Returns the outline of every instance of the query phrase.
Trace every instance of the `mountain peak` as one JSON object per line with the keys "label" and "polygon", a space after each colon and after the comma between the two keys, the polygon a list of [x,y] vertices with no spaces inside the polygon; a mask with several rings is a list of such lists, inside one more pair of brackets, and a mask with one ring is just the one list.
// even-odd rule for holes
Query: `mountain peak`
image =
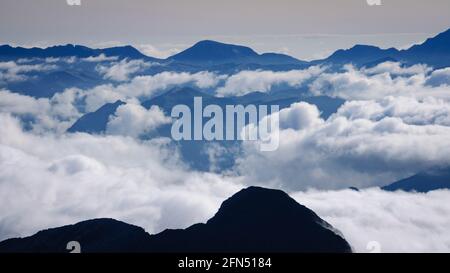
{"label": "mountain peak", "polygon": [[[253,226],[257,223],[267,225],[273,225],[271,228],[275,230],[278,229],[285,224],[294,225],[295,222],[304,227],[314,223],[323,226],[332,227],[322,220],[312,211],[297,202],[287,194],[280,190],[270,189],[252,186],[241,190],[223,202],[220,208],[214,217],[209,220],[208,224],[230,227],[233,223],[239,223],[239,228],[243,228],[243,226]],[[303,223],[298,223],[302,219],[309,219]],[[270,218],[270,222],[266,221]],[[285,221],[293,221],[288,223]]]}
{"label": "mountain peak", "polygon": [[249,47],[224,43],[211,40],[203,40],[198,42],[191,47],[179,53],[168,58],[170,60],[197,65],[209,65],[232,64],[239,64],[274,65],[305,65],[306,63],[290,56],[284,54],[274,53],[269,53],[259,54]]}
{"label": "mountain peak", "polygon": [[259,55],[254,51],[248,47],[236,45],[228,44],[210,40],[204,40],[198,42],[191,47],[173,56],[169,57],[169,59],[182,62],[212,63],[217,62],[231,62],[236,59],[257,57]]}
{"label": "mountain peak", "polygon": [[324,61],[329,63],[340,64],[352,63],[360,66],[361,65],[385,58],[394,58],[399,52],[396,48],[382,49],[376,46],[368,45],[357,44],[349,49],[342,49],[338,50],[326,59]]}
{"label": "mountain peak", "polygon": [[431,191],[443,189],[450,189],[450,167],[446,167],[442,168],[435,168],[421,172],[409,177],[390,184],[381,188],[384,190],[389,191],[394,191],[401,190],[405,191],[412,192],[412,191],[425,193]]}

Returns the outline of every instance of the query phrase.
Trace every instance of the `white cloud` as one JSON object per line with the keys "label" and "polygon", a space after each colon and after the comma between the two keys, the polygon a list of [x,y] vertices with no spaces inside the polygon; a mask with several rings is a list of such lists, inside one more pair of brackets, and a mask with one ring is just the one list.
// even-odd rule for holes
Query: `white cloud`
{"label": "white cloud", "polygon": [[291,189],[305,189],[309,188],[328,189],[339,189],[351,186],[363,187],[383,185],[434,166],[450,166],[450,105],[442,100],[430,99],[419,101],[409,98],[396,98],[392,97],[379,101],[355,101],[344,104],[335,115],[326,120],[321,119],[315,106],[304,103],[298,103],[275,114],[280,116],[279,135],[274,132],[273,137],[279,137],[279,149],[273,152],[260,152],[258,141],[254,142],[249,141],[244,143],[244,155],[238,159],[237,171],[252,181],[258,181],[263,185],[278,186]]}
{"label": "white cloud", "polygon": [[395,76],[404,76],[420,74],[426,74],[432,71],[432,69],[426,65],[422,64],[417,64],[410,66],[405,66],[400,63],[388,61],[389,62],[384,62],[370,68],[362,68],[361,71],[367,75],[371,75],[378,74],[388,73]]}
{"label": "white cloud", "polygon": [[102,85],[83,91],[82,93],[86,100],[86,107],[88,112],[94,111],[104,104],[110,102],[114,102],[118,100],[126,101],[131,100],[142,99],[150,97],[155,94],[156,91],[163,90],[168,88],[182,85],[191,84],[199,88],[208,88],[216,86],[223,78],[223,76],[216,75],[215,73],[202,71],[202,72],[193,73],[181,72],[162,72],[154,75],[142,76],[136,76],[129,82],[114,86],[110,84]]}
{"label": "white cloud", "polygon": [[[422,194],[397,192],[391,193],[370,189],[357,192],[350,190],[294,192],[306,188],[340,189],[350,186],[364,187],[383,185],[426,168],[450,164],[450,113],[448,69],[431,71],[425,66],[403,67],[396,63],[384,63],[373,68],[357,70],[349,66],[341,73],[326,72],[319,68],[291,72],[247,71],[231,76],[219,75],[209,72],[187,73],[165,72],[150,76],[138,76],[118,85],[108,84],[85,90],[71,88],[48,99],[38,99],[0,90],[0,185],[0,238],[29,235],[41,229],[98,217],[111,217],[142,226],[150,232],[157,232],[167,228],[181,228],[211,218],[223,200],[245,185],[259,185],[276,187],[291,191],[296,200],[310,208],[341,231],[357,251],[364,252],[369,241],[379,241],[383,251],[450,251],[450,239],[447,235],[450,223],[449,191],[438,191]],[[298,103],[280,111],[280,149],[273,152],[260,152],[256,142],[246,142],[234,176],[192,171],[181,160],[175,145],[164,137],[142,142],[134,138],[169,121],[158,108],[145,109],[135,103],[169,87],[188,84],[201,88],[217,87],[223,80],[226,84],[219,89],[222,95],[241,95],[254,91],[270,91],[274,86],[284,84],[295,87],[309,84],[313,93],[361,100],[349,101],[327,120],[322,119],[317,108],[306,103]],[[107,126],[107,133],[114,135],[61,134],[83,112],[93,111],[104,104],[119,99],[129,103],[119,107]],[[6,62],[0,70],[3,75],[25,75],[39,67]],[[208,149],[213,172],[227,150],[214,146]],[[110,74],[128,80],[135,72],[128,68],[118,68]],[[15,117],[32,118],[31,131],[24,132]],[[119,62],[105,68],[105,76]]]}
{"label": "white cloud", "polygon": [[130,76],[142,70],[151,66],[152,64],[146,62],[142,60],[129,60],[125,59],[118,62],[113,63],[110,65],[97,65],[96,70],[106,79],[117,81],[128,81]]}
{"label": "white cloud", "polygon": [[158,48],[150,44],[141,44],[137,46],[137,49],[146,55],[149,56],[157,58],[164,59],[173,55],[180,52],[182,50],[177,47],[172,47],[165,49]]}
{"label": "white cloud", "polygon": [[82,59],[82,61],[91,62],[104,62],[117,61],[118,59],[118,57],[116,56],[107,56],[103,53],[97,56],[92,56],[85,58]]}
{"label": "white cloud", "polygon": [[429,68],[425,66],[419,65],[408,67],[401,67],[400,64],[388,62],[381,64],[374,68],[359,70],[350,65],[346,65],[343,72],[330,72],[322,73],[309,84],[310,92],[314,95],[325,95],[343,98],[349,100],[357,99],[362,100],[378,99],[387,96],[407,96],[421,98],[432,96],[449,100],[450,98],[450,88],[448,85],[436,86],[432,86],[428,84],[436,75],[437,71],[435,71],[429,76]]}
{"label": "white cloud", "polygon": [[170,118],[164,115],[164,112],[157,106],[153,106],[148,110],[141,106],[141,105],[129,103],[118,107],[114,115],[111,116],[106,128],[106,133],[116,135],[121,135],[125,136],[138,137],[143,134],[148,133],[152,131],[160,126],[171,122]]}
{"label": "white cloud", "polygon": [[377,189],[369,189],[358,192],[350,190],[334,191],[314,191],[293,193],[292,196],[300,203],[315,211],[321,217],[340,230],[356,252],[369,252],[366,245],[373,240],[379,243],[381,252],[450,252],[450,236],[448,232],[450,228],[450,205],[448,201],[450,197],[450,191],[446,190],[430,192],[426,194],[398,192],[387,192]]}
{"label": "white cloud", "polygon": [[336,116],[343,116],[350,120],[367,119],[374,121],[380,120],[386,117],[393,117],[400,118],[405,123],[411,125],[422,125],[433,124],[437,125],[450,126],[450,103],[441,99],[437,99],[432,97],[428,97],[421,100],[408,97],[392,97],[391,96],[375,101],[349,101],[337,111]]}
{"label": "white cloud", "polygon": [[[138,142],[132,139],[115,136],[95,136],[80,134],[56,137],[51,135],[39,136],[22,132],[16,121],[7,115],[0,114],[0,125],[9,133],[0,135],[0,239],[16,236],[26,236],[45,228],[68,224],[87,219],[99,217],[111,217],[142,226],[152,233],[168,228],[184,228],[195,222],[202,222],[213,216],[222,201],[241,188],[239,179],[189,171],[173,157],[177,153],[161,140]],[[450,208],[447,201],[450,197],[450,191],[438,191],[422,194],[397,192],[393,193],[371,189],[358,192],[348,190],[317,192],[291,192],[292,196],[300,203],[315,211],[318,215],[339,229],[357,252],[365,252],[368,241],[379,241],[382,252],[446,252],[450,250],[450,237],[447,232],[450,227]]]}
{"label": "white cloud", "polygon": [[[111,217],[144,227],[148,232],[155,233],[167,228],[184,228],[196,222],[203,222],[213,216],[220,203],[242,187],[242,177],[233,178],[215,174],[191,171],[179,161],[177,151],[164,139],[141,142],[118,136],[94,136],[86,134],[75,134],[59,136],[24,133],[15,119],[5,114],[0,114],[0,125],[7,134],[0,134],[0,240],[10,237],[30,235],[39,230],[99,217]],[[447,232],[450,227],[450,206],[447,201],[450,197],[450,191],[436,191],[425,194],[397,192],[393,193],[374,189],[357,192],[348,190],[336,191],[326,191],[290,192],[294,199],[311,209],[342,232],[356,252],[365,252],[368,241],[379,241],[382,252],[448,252],[450,248],[450,237]],[[298,112],[307,116],[316,111],[309,106],[300,104],[307,108]],[[295,125],[296,121],[287,116],[282,122]]]}
{"label": "white cloud", "polygon": [[141,226],[152,233],[161,231],[166,228],[183,228],[197,222],[205,221],[213,215],[222,201],[241,188],[235,179],[214,174],[189,171],[185,165],[178,160],[177,152],[165,139],[158,139],[142,142],[129,138],[117,136],[94,136],[86,134],[75,134],[56,136],[50,134],[38,135],[23,132],[15,119],[5,114],[0,114],[0,126],[5,134],[0,134],[0,240],[8,237],[30,235],[39,230],[99,217],[110,217]]}
{"label": "white cloud", "polygon": [[21,118],[24,122],[28,123],[28,127],[35,132],[43,133],[48,131],[63,132],[77,119],[81,116],[81,115],[73,104],[78,93],[74,90],[69,90],[63,93],[55,94],[51,99],[43,98],[36,98],[11,92],[7,90],[0,90],[0,113],[6,113],[14,115]]}
{"label": "white cloud", "polygon": [[450,68],[443,68],[445,69],[436,70],[432,72],[430,76],[427,80],[427,84],[431,85],[432,86],[442,86],[444,85],[449,86],[450,84]]}
{"label": "white cloud", "polygon": [[57,67],[56,65],[46,64],[20,64],[13,61],[9,61],[5,62],[0,62],[0,82],[10,82],[23,81],[28,79],[27,73],[34,72],[40,72],[52,70],[56,69]]}
{"label": "white cloud", "polygon": [[302,70],[295,70],[275,72],[273,71],[263,71],[259,70],[255,71],[242,71],[227,78],[225,85],[217,89],[217,94],[220,96],[229,96],[236,95],[241,96],[249,93],[258,91],[261,92],[268,92],[275,86],[284,84],[293,87],[298,87],[307,81],[323,72],[324,68],[316,66],[315,66]]}

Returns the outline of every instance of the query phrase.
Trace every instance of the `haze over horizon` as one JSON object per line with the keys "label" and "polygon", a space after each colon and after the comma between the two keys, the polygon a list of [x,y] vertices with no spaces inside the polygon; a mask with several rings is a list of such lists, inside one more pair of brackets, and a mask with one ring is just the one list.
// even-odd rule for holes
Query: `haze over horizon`
{"label": "haze over horizon", "polygon": [[[57,44],[75,43],[95,47],[104,47],[131,44],[149,56],[165,58],[186,48],[200,40],[208,39],[248,46],[259,52],[278,52],[288,54],[300,59],[309,60],[322,58],[341,48],[348,48],[356,44],[370,44],[385,48],[389,47],[406,48],[446,30],[450,27],[450,19],[447,12],[450,8],[450,1],[434,0],[432,5],[427,1],[411,0],[383,0],[381,6],[369,6],[366,0],[318,1],[306,0],[300,1],[284,0],[280,1],[254,0],[220,2],[200,0],[187,1],[167,0],[163,1],[157,0],[148,1],[140,0],[125,1],[115,0],[81,0],[81,6],[69,6],[66,0],[45,0],[41,1],[17,0],[3,0],[0,15],[0,43],[30,47],[33,46],[44,47]],[[416,20],[420,14],[423,20]]]}

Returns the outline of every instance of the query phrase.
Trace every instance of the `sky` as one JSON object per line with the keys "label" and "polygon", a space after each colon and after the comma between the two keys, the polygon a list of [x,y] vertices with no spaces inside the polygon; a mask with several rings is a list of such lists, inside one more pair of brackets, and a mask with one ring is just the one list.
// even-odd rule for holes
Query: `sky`
{"label": "sky", "polygon": [[316,59],[325,57],[337,49],[350,47],[355,44],[372,44],[384,47],[404,48],[450,28],[450,18],[447,13],[450,8],[450,0],[381,0],[381,5],[369,5],[366,0],[231,0],[224,1],[210,0],[80,0],[80,5],[69,5],[68,2],[77,2],[78,0],[1,0],[0,5],[0,43],[25,46],[36,46],[43,47],[56,44],[72,43],[98,47],[127,44],[135,46],[147,54],[159,57],[165,57],[182,50],[202,39],[211,39],[250,46],[259,52],[271,51],[285,53],[301,59]]}

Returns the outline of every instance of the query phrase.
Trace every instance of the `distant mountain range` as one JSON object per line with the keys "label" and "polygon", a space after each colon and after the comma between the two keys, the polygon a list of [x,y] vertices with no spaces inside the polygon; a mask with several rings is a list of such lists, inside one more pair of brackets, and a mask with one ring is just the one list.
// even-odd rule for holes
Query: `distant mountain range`
{"label": "distant mountain range", "polygon": [[410,65],[420,63],[427,64],[436,68],[446,67],[450,66],[450,29],[432,38],[427,39],[424,43],[416,45],[404,50],[398,50],[394,48],[382,49],[378,47],[366,45],[358,45],[346,50],[338,50],[326,59],[312,62],[318,64],[322,63],[337,64],[353,63],[358,66],[366,66],[371,63],[384,61],[387,59],[391,61],[398,61]]}
{"label": "distant mountain range", "polygon": [[450,189],[450,168],[438,168],[436,169],[428,170],[398,181],[381,188],[387,191],[395,191],[400,190],[410,192],[420,192],[424,193],[435,190],[444,189]]}
{"label": "distant mountain range", "polygon": [[50,58],[73,57],[83,58],[99,56],[99,55],[103,54],[107,57],[113,57],[136,59],[142,59],[152,61],[160,61],[160,59],[147,56],[143,54],[132,46],[123,46],[100,49],[93,49],[85,46],[69,44],[65,45],[61,45],[44,48],[34,48],[12,47],[9,45],[4,45],[0,46],[0,58],[16,59],[23,58]]}
{"label": "distant mountain range", "polygon": [[156,252],[160,253],[177,252],[213,252],[217,253],[230,252],[253,252],[257,253],[272,252],[288,252],[292,253],[305,252],[347,253],[352,251],[351,247],[339,232],[309,209],[299,204],[282,191],[253,187],[242,190],[223,202],[216,215],[204,224],[196,224],[186,229],[172,230],[166,230],[158,234],[150,235],[141,228],[111,219],[98,219],[81,222],[74,225],[65,226],[41,231],[32,236],[24,238],[9,239],[0,243],[0,252],[69,252],[66,248],[68,242],[75,241],[80,243],[82,252]]}
{"label": "distant mountain range", "polygon": [[[273,94],[255,92],[247,95],[234,97],[227,97],[223,98],[214,96],[189,87],[184,87],[180,88],[174,88],[160,95],[145,101],[140,104],[147,109],[155,105],[161,108],[166,115],[170,116],[172,108],[176,105],[186,105],[193,109],[194,97],[202,97],[203,107],[210,105],[218,105],[225,111],[226,105],[279,105],[280,109],[288,107],[293,103],[303,101],[317,106],[320,111],[323,118],[327,118],[336,111],[345,101],[341,99],[324,96],[309,97],[305,97],[297,90],[289,90]],[[211,164],[208,149],[212,143],[220,145],[225,148],[234,150],[239,149],[239,141],[204,141],[179,141],[176,144],[180,151],[183,160],[193,168],[200,171],[210,171]],[[95,134],[103,134],[106,130],[108,121],[115,113],[118,107],[124,103],[120,101],[113,103],[107,103],[94,112],[88,113],[77,120],[67,131],[71,133],[81,132]],[[234,153],[229,152],[222,155],[220,162],[215,162],[217,171],[231,168],[234,164]],[[171,124],[160,126],[156,131],[139,137],[145,139],[153,137],[171,137]]]}
{"label": "distant mountain range", "polygon": [[248,47],[217,42],[215,41],[205,40],[197,43],[191,47],[175,55],[168,58],[168,60],[176,61],[176,62],[193,64],[205,66],[229,63],[237,63],[242,64],[249,63],[265,65],[276,65],[291,64],[304,65],[308,62],[301,61],[290,56],[282,54],[270,53],[258,54],[252,49]]}
{"label": "distant mountain range", "polygon": [[[58,65],[54,70],[25,72],[28,76],[26,81],[0,81],[0,87],[22,94],[38,98],[49,97],[68,88],[75,87],[85,89],[107,83],[117,83],[103,77],[98,71],[98,63],[83,61],[87,58],[100,56],[115,57],[120,61],[126,59],[130,60],[139,59],[153,64],[139,71],[139,75],[154,75],[165,71],[194,73],[201,71],[211,71],[221,74],[234,74],[244,70],[259,70],[286,71],[296,69],[304,69],[313,65],[327,65],[329,70],[340,70],[343,64],[351,63],[358,67],[370,67],[386,61],[400,62],[404,65],[410,65],[421,63],[438,68],[450,66],[450,29],[418,45],[405,50],[398,50],[394,48],[382,49],[378,47],[365,45],[357,45],[349,49],[338,50],[326,59],[308,62],[297,59],[287,55],[275,53],[266,53],[260,54],[248,47],[237,45],[227,44],[209,40],[201,41],[181,52],[165,59],[160,59],[144,55],[132,46],[124,46],[100,49],[95,49],[79,45],[72,44],[48,47],[44,49],[34,48],[12,47],[8,45],[0,45],[0,62],[9,61],[27,60],[28,64],[36,64],[49,61]],[[76,57],[72,63],[61,61],[63,58]]]}
{"label": "distant mountain range", "polygon": [[422,63],[437,67],[443,67],[450,66],[450,29],[419,44],[404,50],[399,50],[394,48],[384,49],[375,46],[365,45],[357,45],[349,49],[342,49],[335,52],[326,59],[306,62],[284,54],[270,53],[259,54],[248,47],[207,40],[199,42],[187,49],[164,60],[144,55],[136,49],[130,46],[115,47],[100,49],[93,49],[85,46],[75,45],[54,46],[43,49],[39,48],[32,48],[12,47],[8,45],[0,46],[0,59],[63,57],[75,56],[83,58],[101,55],[110,56],[116,56],[120,58],[140,59],[172,65],[174,69],[188,70],[193,68],[216,67],[220,69],[227,69],[226,64],[231,65],[235,68],[246,68],[271,67],[275,69],[291,69],[295,67],[303,67],[315,64],[338,64],[351,63],[360,66],[388,58],[408,64]]}

